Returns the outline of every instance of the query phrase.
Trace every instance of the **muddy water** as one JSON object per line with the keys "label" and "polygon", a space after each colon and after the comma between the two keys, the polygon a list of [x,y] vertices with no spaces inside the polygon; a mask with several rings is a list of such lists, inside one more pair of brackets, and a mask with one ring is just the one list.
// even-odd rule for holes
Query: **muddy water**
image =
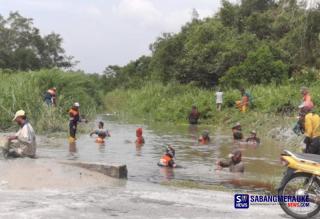
{"label": "muddy water", "polygon": [[[283,170],[278,163],[279,155],[283,148],[263,135],[262,144],[258,147],[234,144],[230,136],[229,130],[210,130],[212,142],[208,145],[202,146],[198,145],[197,138],[206,127],[194,127],[160,124],[127,124],[110,117],[104,117],[103,119],[112,136],[104,146],[97,145],[92,138],[87,135],[80,135],[77,142],[79,161],[88,161],[127,164],[129,173],[127,181],[104,178],[100,175],[69,167],[61,166],[56,161],[67,159],[68,144],[65,138],[40,138],[38,150],[39,159],[34,160],[12,161],[0,160],[0,218],[128,218],[229,218],[235,216],[239,218],[277,218],[284,215],[278,207],[270,209],[263,207],[240,212],[233,209],[233,194],[223,193],[212,190],[198,190],[193,187],[200,188],[204,185],[222,185],[224,189],[229,191],[241,189],[269,189],[271,181],[275,181],[276,185],[280,179]],[[227,169],[222,171],[215,171],[214,163],[220,158],[225,158],[235,146],[241,148],[246,170],[243,176],[230,174]],[[158,167],[157,163],[160,157],[164,152],[166,143],[170,143],[175,147],[177,163],[183,167],[172,170]],[[143,127],[146,144],[140,148],[134,145],[135,131],[137,127]],[[179,187],[166,186],[171,184]]]}
{"label": "muddy water", "polygon": [[[211,143],[208,145],[199,145],[197,139],[200,134],[206,127],[197,127],[181,126],[166,124],[151,124],[147,125],[123,123],[111,117],[103,117],[106,127],[110,130],[112,137],[107,140],[105,146],[101,146],[94,143],[95,139],[85,135],[80,136],[77,143],[78,153],[78,160],[85,161],[95,161],[113,163],[127,164],[129,173],[129,180],[141,182],[161,183],[173,180],[192,182],[193,185],[210,184],[222,184],[225,186],[269,189],[270,184],[277,184],[280,179],[283,169],[280,165],[279,156],[283,148],[279,142],[274,142],[268,137],[260,134],[262,142],[260,146],[237,144],[232,141],[230,130],[211,130]],[[245,166],[245,174],[242,176],[235,175],[228,173],[228,169],[221,171],[216,171],[214,163],[219,159],[227,158],[228,155],[233,148],[240,148],[243,152],[243,159]],[[66,154],[67,144],[64,140],[57,139],[55,145],[51,139],[47,144],[39,149],[40,156],[58,159],[64,158]],[[172,144],[176,150],[176,161],[182,168],[172,170],[158,167],[157,163],[159,159],[164,152],[166,143]],[[134,143],[135,137],[135,129],[138,127],[143,127],[146,144],[141,147],[136,147]]]}

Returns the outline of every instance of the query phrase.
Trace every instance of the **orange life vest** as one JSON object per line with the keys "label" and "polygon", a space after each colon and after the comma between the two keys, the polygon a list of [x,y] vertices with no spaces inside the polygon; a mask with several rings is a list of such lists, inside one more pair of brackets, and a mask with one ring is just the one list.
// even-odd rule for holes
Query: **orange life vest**
{"label": "orange life vest", "polygon": [[79,111],[73,108],[72,107],[69,111],[69,116],[71,117],[75,117],[79,115]]}
{"label": "orange life vest", "polygon": [[163,155],[162,158],[161,158],[159,163],[164,166],[169,166],[169,164],[172,159],[171,157],[167,155]]}
{"label": "orange life vest", "polygon": [[96,138],[96,141],[94,142],[101,144],[105,143],[104,139],[100,137]]}
{"label": "orange life vest", "polygon": [[79,111],[73,108],[72,107],[69,111],[69,118],[70,116],[69,120],[70,122],[76,125],[79,121],[80,123],[80,115]]}

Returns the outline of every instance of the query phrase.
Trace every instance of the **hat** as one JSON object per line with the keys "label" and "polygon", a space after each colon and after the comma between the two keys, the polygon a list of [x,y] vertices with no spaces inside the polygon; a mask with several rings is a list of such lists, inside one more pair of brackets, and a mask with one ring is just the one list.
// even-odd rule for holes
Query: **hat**
{"label": "hat", "polygon": [[254,130],[253,130],[249,133],[254,134],[256,135],[258,133]]}
{"label": "hat", "polygon": [[240,122],[238,122],[231,128],[235,128],[241,126]]}
{"label": "hat", "polygon": [[21,110],[20,110],[16,112],[14,117],[12,121],[15,121],[18,117],[23,116],[25,116],[25,111]]}
{"label": "hat", "polygon": [[74,105],[76,107],[80,107],[80,104],[77,102],[75,102]]}

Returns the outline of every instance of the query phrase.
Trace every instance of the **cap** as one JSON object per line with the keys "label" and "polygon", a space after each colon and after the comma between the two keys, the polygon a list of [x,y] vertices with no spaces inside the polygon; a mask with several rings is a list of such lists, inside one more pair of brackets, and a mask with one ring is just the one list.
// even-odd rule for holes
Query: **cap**
{"label": "cap", "polygon": [[253,134],[257,134],[258,133],[254,130],[253,130],[249,133]]}
{"label": "cap", "polygon": [[15,121],[18,117],[23,116],[25,116],[25,111],[24,110],[20,110],[16,112],[14,117],[12,121]]}
{"label": "cap", "polygon": [[241,126],[240,122],[237,122],[233,127],[233,128]]}
{"label": "cap", "polygon": [[80,107],[80,104],[77,102],[75,102],[74,105],[76,107]]}

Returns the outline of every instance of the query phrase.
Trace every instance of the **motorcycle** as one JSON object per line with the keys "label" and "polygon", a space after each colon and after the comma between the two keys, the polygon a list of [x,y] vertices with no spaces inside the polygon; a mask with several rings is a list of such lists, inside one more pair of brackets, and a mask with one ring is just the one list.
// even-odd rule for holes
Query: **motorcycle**
{"label": "motorcycle", "polygon": [[293,203],[281,201],[279,199],[279,203],[282,209],[289,215],[295,218],[299,219],[303,219],[312,217],[316,215],[320,210],[320,155],[310,154],[295,153],[285,150],[281,155],[281,161],[283,165],[287,167],[287,169],[278,188],[278,195],[283,197],[284,196],[303,196],[308,197],[308,203]]}

